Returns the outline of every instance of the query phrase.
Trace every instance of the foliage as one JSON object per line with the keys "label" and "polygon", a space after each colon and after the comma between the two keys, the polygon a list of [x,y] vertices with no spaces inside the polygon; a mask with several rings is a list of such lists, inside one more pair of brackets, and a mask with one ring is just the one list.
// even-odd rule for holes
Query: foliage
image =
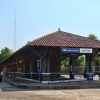
{"label": "foliage", "polygon": [[85,66],[85,56],[83,55],[81,56],[79,56],[76,60],[76,66]]}
{"label": "foliage", "polygon": [[81,71],[84,71],[85,65],[85,55],[82,55],[80,56],[75,60],[76,64],[76,66],[79,66]]}
{"label": "foliage", "polygon": [[2,61],[11,55],[13,52],[12,50],[6,47],[2,49],[1,48],[0,55],[0,63]]}
{"label": "foliage", "polygon": [[68,71],[69,65],[69,61],[66,59],[65,59],[61,61],[61,72],[63,73],[67,73]]}
{"label": "foliage", "polygon": [[100,66],[100,57],[97,57],[95,60],[95,64],[96,66]]}
{"label": "foliage", "polygon": [[98,40],[97,36],[94,34],[92,33],[88,35],[88,38],[94,40]]}

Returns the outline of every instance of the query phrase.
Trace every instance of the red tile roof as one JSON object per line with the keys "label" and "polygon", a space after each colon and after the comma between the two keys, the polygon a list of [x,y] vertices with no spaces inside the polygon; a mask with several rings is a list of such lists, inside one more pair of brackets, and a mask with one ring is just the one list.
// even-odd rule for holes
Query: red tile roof
{"label": "red tile roof", "polygon": [[96,40],[92,40],[86,37],[81,36],[70,33],[65,32],[58,30],[60,31],[57,31],[53,33],[47,35],[37,39],[31,42],[30,42],[26,45],[20,49],[18,50],[9,57],[0,63],[0,64],[3,63],[16,54],[20,51],[24,49],[25,47],[27,48],[29,46],[41,46],[56,47],[74,47],[78,48],[76,47],[85,48],[100,48],[100,41]]}
{"label": "red tile roof", "polygon": [[36,46],[46,46],[61,47],[74,47],[89,48],[100,48],[100,41],[96,40],[93,40],[89,39],[86,37],[81,36],[70,33],[65,32],[58,30],[60,31],[57,31],[53,33],[47,35],[37,39],[29,43],[29,45]]}

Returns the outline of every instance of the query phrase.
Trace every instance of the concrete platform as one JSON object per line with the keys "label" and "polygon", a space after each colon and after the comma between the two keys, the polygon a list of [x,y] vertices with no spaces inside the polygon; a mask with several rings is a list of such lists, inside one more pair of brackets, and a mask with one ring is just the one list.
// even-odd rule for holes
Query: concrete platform
{"label": "concrete platform", "polygon": [[73,81],[69,82],[57,83],[52,83],[48,84],[44,83],[46,84],[33,82],[26,81],[28,82],[20,81],[13,81],[10,79],[6,79],[7,82],[12,85],[16,87],[25,89],[34,90],[44,90],[42,89],[46,90],[50,89],[48,90],[57,89],[80,89],[95,88],[100,88],[100,80],[94,80],[88,81],[86,80],[82,81],[78,81],[74,82],[76,81],[71,82]]}

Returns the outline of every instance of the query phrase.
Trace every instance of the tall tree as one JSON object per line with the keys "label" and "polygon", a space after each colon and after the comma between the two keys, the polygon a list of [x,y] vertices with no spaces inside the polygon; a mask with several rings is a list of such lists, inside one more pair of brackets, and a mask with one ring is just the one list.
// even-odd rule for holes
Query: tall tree
{"label": "tall tree", "polygon": [[12,50],[6,47],[2,49],[1,48],[0,55],[0,63],[2,61],[11,55],[13,52]]}
{"label": "tall tree", "polygon": [[92,33],[88,35],[88,38],[94,40],[98,40],[97,36],[94,34]]}
{"label": "tall tree", "polygon": [[[94,71],[94,66],[96,66],[100,66],[100,57],[97,55],[96,59],[95,57],[94,65],[92,68],[93,68]],[[89,38],[93,40],[98,40],[97,36],[96,35],[92,33],[93,34],[89,34],[88,37]],[[98,71],[98,70],[97,69],[97,71]]]}

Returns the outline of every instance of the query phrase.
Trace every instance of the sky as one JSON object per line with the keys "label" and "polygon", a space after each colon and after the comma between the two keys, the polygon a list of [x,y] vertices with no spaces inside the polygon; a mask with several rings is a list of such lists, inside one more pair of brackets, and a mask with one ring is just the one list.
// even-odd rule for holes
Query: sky
{"label": "sky", "polygon": [[16,18],[16,49],[16,50],[20,48],[25,45],[28,41],[31,41],[37,38],[52,32],[56,32],[59,27],[62,31],[69,32],[79,35],[86,36],[91,33],[94,33],[100,40],[100,0],[0,0],[0,49],[4,48],[5,47],[9,47],[9,48],[14,50],[14,24]]}

